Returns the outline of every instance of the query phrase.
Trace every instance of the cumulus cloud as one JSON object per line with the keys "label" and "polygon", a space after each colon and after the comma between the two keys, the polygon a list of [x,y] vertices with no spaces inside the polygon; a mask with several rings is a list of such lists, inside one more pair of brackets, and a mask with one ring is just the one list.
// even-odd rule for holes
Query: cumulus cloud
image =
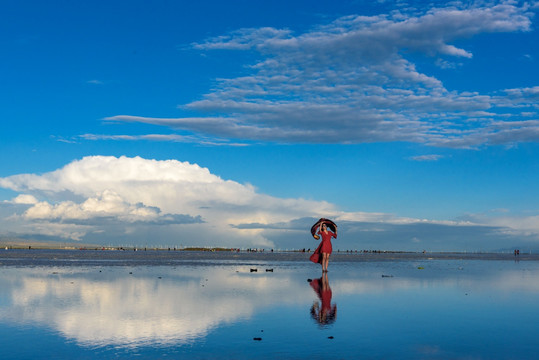
{"label": "cumulus cloud", "polygon": [[[407,55],[415,52],[430,57],[439,66],[451,69],[454,60],[469,61],[474,57],[471,51],[454,45],[459,40],[486,33],[530,31],[532,15],[527,4],[519,5],[507,2],[495,4],[483,3],[467,6],[455,2],[443,8],[368,16],[355,15],[345,16],[300,34],[287,29],[263,28],[241,29],[194,44],[192,48],[201,51],[249,51],[258,55],[258,61],[247,66],[245,76],[217,80],[216,88],[198,100],[180,107],[210,116],[171,118],[144,117],[129,115],[110,116],[107,120],[148,123],[223,138],[284,142],[347,143],[390,141],[408,141],[448,147],[475,147],[479,145],[538,140],[535,123],[515,124],[518,114],[509,117],[505,110],[508,104],[517,105],[527,112],[537,104],[536,88],[514,89],[496,94],[450,91],[434,76],[420,72]],[[500,122],[507,128],[502,131],[498,130]]]}
{"label": "cumulus cloud", "polygon": [[151,160],[135,157],[90,156],[74,161],[59,169],[39,175],[23,174],[0,178],[0,186],[21,193],[11,201],[0,203],[3,236],[9,234],[66,239],[104,244],[120,244],[143,245],[159,244],[179,246],[201,245],[214,246],[278,248],[278,249],[314,247],[308,228],[320,217],[330,217],[339,223],[340,236],[336,248],[365,248],[378,249],[382,246],[400,250],[453,250],[498,249],[520,240],[537,241],[539,237],[536,218],[512,217],[507,213],[491,218],[472,217],[455,220],[418,219],[383,213],[345,212],[328,202],[291,198],[277,198],[258,192],[254,186],[220,178],[207,169],[194,164],[172,160]]}
{"label": "cumulus cloud", "polygon": [[201,222],[200,217],[192,217],[187,215],[173,214],[162,214],[159,208],[147,206],[141,203],[132,204],[125,201],[121,196],[111,190],[106,190],[94,196],[90,197],[81,203],[76,203],[72,201],[65,201],[55,204],[51,204],[45,201],[36,203],[23,214],[24,218],[31,220],[45,220],[55,222],[71,223],[102,222],[108,220],[121,222],[134,223],[138,222],[158,224],[191,223]]}
{"label": "cumulus cloud", "polygon": [[38,201],[34,196],[26,194],[23,194],[19,195],[12,200],[10,202],[14,204],[18,204],[29,205],[36,204],[39,202]]}
{"label": "cumulus cloud", "polygon": [[461,217],[462,220],[478,223],[501,227],[506,234],[516,234],[522,236],[533,236],[539,234],[539,215],[532,215],[518,216],[510,214],[506,209],[497,209],[496,212],[503,214],[498,216],[488,216],[484,214],[471,214]]}
{"label": "cumulus cloud", "polygon": [[[222,179],[196,164],[171,160],[162,161],[122,157],[91,156],[71,163],[60,169],[40,175],[24,174],[0,178],[0,186],[16,191],[39,196],[48,200],[38,202],[28,196],[17,198],[19,202],[25,200],[29,207],[18,217],[42,226],[44,222],[57,224],[57,229],[64,224],[77,233],[76,238],[80,238],[82,233],[89,233],[88,225],[92,225],[95,232],[112,223],[123,224],[126,234],[137,237],[137,228],[143,225],[171,225],[162,231],[168,231],[167,236],[177,239],[179,233],[185,245],[207,242],[213,246],[226,243],[272,245],[266,238],[260,236],[259,231],[238,231],[228,225],[249,222],[268,222],[283,221],[288,218],[309,215],[316,217],[323,213],[335,212],[332,204],[298,199],[281,199],[258,193],[252,185]],[[84,226],[73,230],[73,224]]]}

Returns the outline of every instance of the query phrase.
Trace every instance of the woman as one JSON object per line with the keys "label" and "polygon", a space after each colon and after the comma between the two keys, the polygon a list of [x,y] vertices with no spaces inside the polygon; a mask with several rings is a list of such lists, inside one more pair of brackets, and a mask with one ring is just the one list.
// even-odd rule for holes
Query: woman
{"label": "woman", "polygon": [[326,224],[322,222],[319,227],[318,234],[322,237],[322,241],[320,245],[320,251],[322,255],[321,263],[323,272],[327,272],[328,265],[329,261],[329,257],[332,252],[331,238],[337,238],[337,227],[335,224],[335,233],[328,231]]}

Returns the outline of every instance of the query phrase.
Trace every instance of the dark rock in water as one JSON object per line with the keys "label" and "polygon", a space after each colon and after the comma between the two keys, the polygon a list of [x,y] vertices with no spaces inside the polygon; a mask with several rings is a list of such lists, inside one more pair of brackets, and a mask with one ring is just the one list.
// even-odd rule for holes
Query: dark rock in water
{"label": "dark rock in water", "polygon": [[333,336],[329,336],[328,339],[334,339],[334,337]]}
{"label": "dark rock in water", "polygon": [[261,341],[263,339],[260,337],[254,337],[253,340],[257,341]]}

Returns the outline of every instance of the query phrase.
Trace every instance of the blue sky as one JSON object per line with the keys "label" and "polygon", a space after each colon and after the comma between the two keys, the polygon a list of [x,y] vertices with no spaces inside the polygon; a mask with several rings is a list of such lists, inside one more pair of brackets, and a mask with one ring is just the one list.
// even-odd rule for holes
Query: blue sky
{"label": "blue sky", "polygon": [[518,247],[537,247],[539,240],[539,65],[538,3],[517,1],[437,2],[371,1],[198,1],[137,1],[53,2],[23,1],[3,4],[0,40],[3,51],[0,61],[3,70],[0,111],[5,130],[0,133],[0,237],[120,244],[206,245],[289,248],[314,247],[307,228],[319,217],[333,217],[341,226],[337,248],[412,250],[491,250]]}

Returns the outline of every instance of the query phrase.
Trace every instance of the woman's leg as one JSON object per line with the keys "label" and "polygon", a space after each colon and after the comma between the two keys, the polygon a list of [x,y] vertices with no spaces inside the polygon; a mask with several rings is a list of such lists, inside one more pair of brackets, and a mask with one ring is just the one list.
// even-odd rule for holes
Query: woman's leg
{"label": "woman's leg", "polygon": [[328,252],[326,255],[326,267],[325,265],[326,269],[326,273],[327,272],[329,263],[329,259],[330,255]]}
{"label": "woman's leg", "polygon": [[322,262],[322,269],[323,271],[327,271],[329,255],[328,253],[322,253],[323,257]]}

